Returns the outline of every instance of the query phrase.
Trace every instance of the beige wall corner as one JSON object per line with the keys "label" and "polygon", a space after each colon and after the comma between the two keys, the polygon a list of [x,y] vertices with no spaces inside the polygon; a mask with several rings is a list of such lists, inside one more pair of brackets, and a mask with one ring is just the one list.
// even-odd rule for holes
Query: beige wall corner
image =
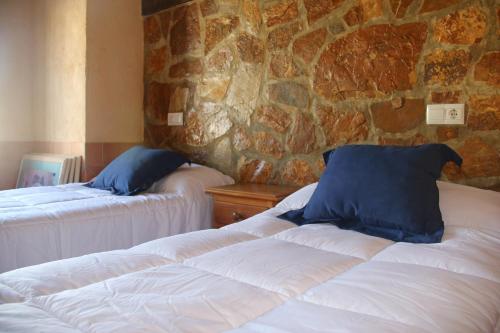
{"label": "beige wall corner", "polygon": [[117,142],[143,142],[143,33],[140,0],[87,0],[87,70],[86,93],[86,142],[98,142],[102,143]]}

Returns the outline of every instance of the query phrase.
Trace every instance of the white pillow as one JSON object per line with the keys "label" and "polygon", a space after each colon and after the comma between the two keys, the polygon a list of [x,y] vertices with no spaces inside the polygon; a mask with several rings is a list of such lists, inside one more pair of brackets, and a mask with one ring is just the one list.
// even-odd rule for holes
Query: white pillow
{"label": "white pillow", "polygon": [[229,176],[225,175],[217,170],[204,166],[192,163],[191,165],[186,163],[180,167],[174,172],[154,183],[148,191],[151,193],[166,193],[170,192],[179,193],[204,193],[205,189],[209,187],[234,184],[234,180]]}
{"label": "white pillow", "polygon": [[476,228],[484,228],[496,230],[500,230],[500,193],[468,186],[439,181],[437,183],[439,189],[440,199],[440,208],[445,226],[449,225]]}
{"label": "white pillow", "polygon": [[279,209],[285,211],[293,210],[303,208],[309,201],[313,193],[316,188],[318,183],[310,184],[293,193],[284,199],[279,203],[275,206]]}

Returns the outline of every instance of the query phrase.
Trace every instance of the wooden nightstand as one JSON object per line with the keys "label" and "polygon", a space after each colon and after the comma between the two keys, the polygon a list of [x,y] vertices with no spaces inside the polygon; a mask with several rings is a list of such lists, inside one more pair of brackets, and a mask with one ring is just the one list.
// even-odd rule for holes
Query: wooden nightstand
{"label": "wooden nightstand", "polygon": [[212,195],[214,200],[214,228],[219,228],[223,226],[243,220],[273,207],[288,195],[299,189],[299,187],[291,186],[270,185],[258,184],[236,184],[232,185],[208,188],[206,192]]}

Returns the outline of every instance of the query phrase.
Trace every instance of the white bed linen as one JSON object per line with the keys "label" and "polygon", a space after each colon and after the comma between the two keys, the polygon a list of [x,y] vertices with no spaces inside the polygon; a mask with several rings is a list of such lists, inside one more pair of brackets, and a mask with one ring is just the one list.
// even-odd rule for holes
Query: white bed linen
{"label": "white bed linen", "polygon": [[158,189],[153,188],[150,192],[134,196],[116,196],[107,191],[89,188],[79,184],[70,184],[58,186],[28,188],[0,191],[0,273],[26,266],[97,252],[128,248],[150,240],[181,233],[210,228],[212,220],[212,203],[210,197],[203,192],[206,187],[233,183],[232,179],[213,169],[197,165],[190,166],[186,165],[156,184]]}
{"label": "white bed linen", "polygon": [[[275,216],[291,208],[299,208],[312,192],[314,185],[299,191],[274,208],[244,221],[218,230],[206,230],[159,239],[126,250],[101,253],[25,268],[0,275],[0,302],[7,303],[0,306],[0,331],[17,332],[230,332],[433,332],[498,332],[500,304],[500,194],[451,184],[440,183],[441,208],[446,226],[443,241],[438,244],[419,244],[397,243],[324,224],[298,227]],[[482,210],[474,210],[476,202],[482,202]],[[452,213],[455,208],[461,210],[462,214]]]}

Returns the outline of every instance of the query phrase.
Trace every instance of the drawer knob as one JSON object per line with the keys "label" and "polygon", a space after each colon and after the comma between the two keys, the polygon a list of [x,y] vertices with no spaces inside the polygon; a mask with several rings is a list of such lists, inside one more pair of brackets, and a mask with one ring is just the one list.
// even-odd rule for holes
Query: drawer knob
{"label": "drawer knob", "polygon": [[238,222],[243,220],[244,218],[244,217],[241,213],[237,212],[233,212],[232,214],[233,222]]}

